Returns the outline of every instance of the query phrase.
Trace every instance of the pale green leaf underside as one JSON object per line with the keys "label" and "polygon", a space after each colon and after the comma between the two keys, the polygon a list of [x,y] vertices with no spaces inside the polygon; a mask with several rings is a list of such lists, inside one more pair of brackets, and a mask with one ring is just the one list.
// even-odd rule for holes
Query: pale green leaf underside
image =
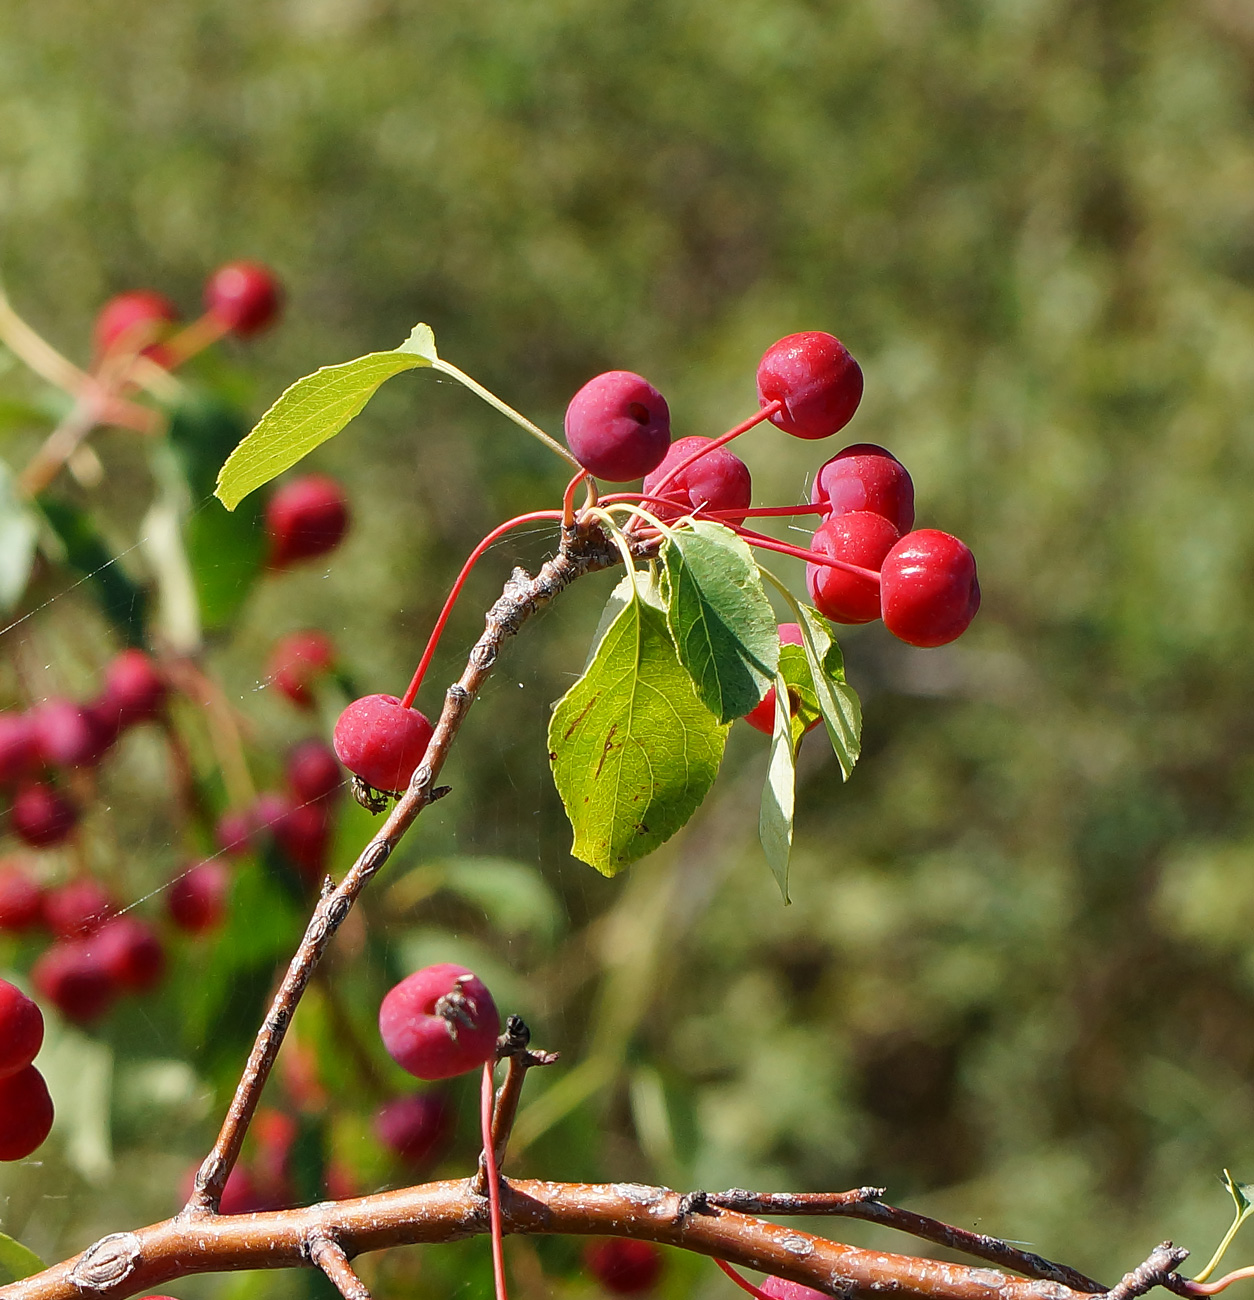
{"label": "pale green leaf underside", "polygon": [[[788,874],[793,835],[795,795],[795,756],[796,736],[794,721],[785,709],[776,707],[767,777],[763,789],[759,820],[759,836],[766,856],[786,904],[790,902],[788,891]],[[788,699],[789,685],[782,670],[775,674],[776,700]]]}
{"label": "pale green leaf underside", "polygon": [[7,1285],[42,1271],[46,1266],[36,1254],[9,1236],[0,1232],[0,1285]]}
{"label": "pale green leaf underside", "polygon": [[372,353],[338,365],[325,367],[291,384],[229,456],[218,475],[216,496],[232,511],[243,498],[294,465],[322,443],[341,431],[361,411],[383,382],[407,370],[431,366],[436,359],[433,331],[421,324],[415,327],[406,341],[395,350]]}
{"label": "pale green leaf underside", "polygon": [[549,728],[549,748],[555,782],[574,830],[573,855],[609,876],[650,852],[681,828],[700,804],[716,777],[729,728],[719,724],[697,695],[670,638],[660,597],[648,576],[640,574],[641,598],[628,603],[609,626],[586,673],[556,705]]}
{"label": "pale green leaf underside", "polygon": [[843,657],[827,623],[816,610],[801,604],[799,609],[804,648],[810,668],[817,703],[845,780],[849,778],[860,754],[861,728],[862,724],[860,702],[856,693],[845,681]]}
{"label": "pale green leaf underside", "polygon": [[773,610],[765,594],[758,568],[747,545],[728,528],[706,520],[670,533],[662,552],[669,596],[667,617],[674,644],[703,701],[720,722],[729,722],[749,712],[762,700],[771,684],[778,661],[779,642]]}

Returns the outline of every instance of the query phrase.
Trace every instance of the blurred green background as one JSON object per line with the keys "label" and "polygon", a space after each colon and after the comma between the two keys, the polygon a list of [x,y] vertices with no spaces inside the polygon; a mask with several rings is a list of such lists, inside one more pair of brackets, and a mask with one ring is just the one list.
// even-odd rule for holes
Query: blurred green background
{"label": "blurred green background", "polygon": [[[92,316],[110,293],[151,285],[195,312],[206,272],[241,255],[273,264],[290,290],[285,325],[253,346],[223,348],[248,380],[254,417],[298,374],[402,339],[417,319],[433,324],[443,354],[554,431],[573,389],[602,368],[638,369],[667,394],[678,432],[717,433],[753,409],[756,359],[777,336],[805,328],[837,332],[864,365],[867,395],[849,436],[888,445],[913,471],[923,524],[959,533],[977,553],[985,604],[969,635],[947,649],[913,652],[873,624],[842,641],[866,717],[864,760],[847,786],[818,735],[803,749],[793,900],[783,908],[754,834],[766,743],[738,726],[710,802],[674,842],[612,883],[575,861],[543,756],[547,709],[578,671],[610,577],[582,583],[508,650],[450,765],[454,793],[421,821],[370,920],[400,963],[471,951],[564,1062],[531,1083],[516,1173],[813,1190],[885,1183],[893,1200],[1019,1241],[1112,1280],[1168,1235],[1205,1259],[1229,1218],[1219,1170],[1254,1179],[1254,418],[1254,20],[1239,0],[1081,4],[1052,0],[545,0],[185,0],[19,1],[0,6],[0,273],[17,308],[72,357],[86,361]],[[293,739],[300,725],[257,688],[275,632],[312,623],[333,633],[363,687],[399,693],[462,556],[502,517],[556,501],[562,466],[457,386],[420,374],[395,380],[361,419],[309,462],[346,482],[356,527],[330,563],[263,585],[215,662],[264,741]],[[110,1052],[111,1093],[67,1109],[41,1164],[0,1171],[0,1226],[51,1257],[172,1210],[178,1173],[203,1149],[237,1060],[196,1064],[133,1004],[79,1052]],[[379,1293],[487,1294],[487,1248],[481,1243],[368,1264]],[[539,533],[493,551],[454,620],[425,699],[434,709],[511,562],[536,563],[552,540]],[[828,449],[766,430],[743,440],[759,503],[798,500]],[[114,779],[137,854],[178,856],[158,815],[160,755],[137,744]],[[98,436],[117,550],[132,546],[152,487],[126,433]],[[510,1243],[524,1295],[588,1292],[571,1247]],[[78,616],[74,593],[6,633],[9,653],[39,657]],[[521,863],[479,894],[448,889],[458,855]],[[673,1296],[731,1294],[713,1268],[674,1260],[666,1287]],[[187,1282],[180,1296],[293,1292],[291,1277]],[[19,465],[40,431],[12,429],[3,454]],[[909,1243],[847,1224],[826,1225],[845,1240]],[[8,397],[36,391],[13,366],[0,379]]]}

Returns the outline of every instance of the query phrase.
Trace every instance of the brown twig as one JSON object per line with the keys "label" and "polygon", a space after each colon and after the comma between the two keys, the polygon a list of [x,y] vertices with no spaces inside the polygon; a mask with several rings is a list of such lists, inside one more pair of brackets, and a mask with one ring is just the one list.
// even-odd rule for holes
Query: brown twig
{"label": "brown twig", "polygon": [[308,1244],[309,1259],[321,1270],[337,1289],[344,1300],[371,1300],[370,1292],[353,1269],[345,1252],[332,1237],[321,1231],[317,1231],[311,1235]]}
{"label": "brown twig", "polygon": [[1155,1248],[1146,1261],[1128,1273],[1112,1288],[1106,1293],[1104,1300],[1133,1300],[1159,1285],[1167,1285],[1167,1279],[1174,1277],[1179,1266],[1191,1254],[1187,1249],[1174,1246],[1171,1241],[1165,1241]]}
{"label": "brown twig", "polygon": [[1056,1282],[1078,1291],[1100,1293],[1106,1291],[1102,1284],[1067,1266],[1055,1263],[1031,1252],[1021,1250],[1000,1239],[967,1231],[914,1212],[885,1204],[880,1199],[883,1189],[863,1188],[855,1191],[831,1194],[753,1193],[735,1189],[722,1193],[709,1193],[706,1199],[709,1205],[750,1213],[781,1215],[826,1215],[847,1217],[879,1223],[911,1235],[1014,1270],[1030,1277]]}
{"label": "brown twig", "polygon": [[451,745],[475,697],[490,674],[504,641],[575,579],[592,570],[609,566],[619,557],[598,532],[584,532],[564,529],[560,551],[533,577],[517,567],[485,619],[485,631],[474,646],[461,679],[447,690],[445,703],[423,761],[384,824],[336,888],[327,882],[310,922],[259,1031],[215,1145],[197,1173],[194,1190],[182,1214],[199,1219],[217,1209],[225,1182],[238,1156],[242,1141],[297,1005],[324,950],[371,878],[379,871],[420,812],[435,796],[435,781],[443,767]]}

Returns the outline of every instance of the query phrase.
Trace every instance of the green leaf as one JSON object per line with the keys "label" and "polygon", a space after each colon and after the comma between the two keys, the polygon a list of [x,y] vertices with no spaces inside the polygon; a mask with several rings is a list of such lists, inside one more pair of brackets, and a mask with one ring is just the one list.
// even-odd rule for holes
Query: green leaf
{"label": "green leaf", "polygon": [[7,1285],[44,1270],[47,1265],[32,1251],[4,1233],[0,1233],[0,1285]]}
{"label": "green leaf", "polygon": [[[763,790],[759,820],[759,836],[769,864],[779,886],[785,904],[790,902],[788,891],[788,873],[792,843],[795,800],[795,754],[798,741],[797,726],[805,727],[799,716],[795,718],[781,707],[776,707],[767,776]],[[789,684],[782,669],[775,674],[776,701],[791,700]]]}
{"label": "green leaf", "polygon": [[1208,1263],[1196,1276],[1194,1280],[1198,1282],[1205,1282],[1218,1267],[1240,1228],[1254,1210],[1254,1185],[1237,1182],[1229,1170],[1223,1169],[1223,1175],[1226,1189],[1234,1201],[1235,1209],[1234,1220]]}
{"label": "green leaf", "polygon": [[670,638],[660,592],[652,578],[638,573],[639,594],[613,620],[584,675],[556,705],[549,729],[549,747],[555,782],[574,830],[573,855],[609,876],[656,848],[682,827],[705,797],[717,774],[728,732],[700,700]]}
{"label": "green leaf", "polygon": [[213,494],[218,473],[223,464],[248,432],[248,419],[240,409],[215,394],[193,390],[178,401],[170,411],[168,438],[189,489],[192,502],[196,506]]}
{"label": "green leaf", "polygon": [[780,647],[778,672],[783,678],[787,688],[794,748],[799,746],[801,737],[822,717],[808,660],[802,646],[784,645]]}
{"label": "green leaf", "polygon": [[262,417],[250,434],[231,452],[217,477],[216,496],[232,511],[244,497],[288,469],[321,444],[342,430],[361,411],[383,382],[407,370],[435,364],[434,336],[428,326],[419,324],[396,350],[372,353],[344,363],[323,368],[291,385]]}
{"label": "green leaf", "polygon": [[234,513],[226,511],[217,500],[209,498],[185,520],[184,538],[204,628],[211,631],[230,626],[262,571],[266,548],[266,536],[262,518],[263,506],[258,498],[247,502]]}
{"label": "green leaf", "polygon": [[563,927],[564,911],[560,902],[535,865],[495,857],[452,857],[424,863],[404,875],[389,889],[388,898],[392,906],[409,908],[439,891],[446,891],[481,909],[495,928],[509,937],[533,935],[547,941],[553,940]]}
{"label": "green leaf", "polygon": [[804,647],[812,677],[812,686],[844,779],[848,780],[860,754],[861,712],[858,696],[845,680],[843,657],[829,625],[816,610],[804,605],[797,606]]}
{"label": "green leaf", "polygon": [[767,694],[778,663],[779,642],[776,619],[764,591],[758,567],[746,543],[721,524],[703,520],[670,533],[661,553],[669,596],[667,618],[673,640],[702,700],[721,723],[729,722],[750,712]]}
{"label": "green leaf", "polygon": [[0,460],[0,610],[7,612],[14,608],[25,591],[33,563],[39,530],[38,520],[17,490],[15,477],[7,464]]}

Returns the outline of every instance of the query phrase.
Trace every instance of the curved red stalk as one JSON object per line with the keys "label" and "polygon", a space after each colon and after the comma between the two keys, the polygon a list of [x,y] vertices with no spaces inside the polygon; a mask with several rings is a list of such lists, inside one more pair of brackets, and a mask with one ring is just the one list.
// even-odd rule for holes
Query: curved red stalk
{"label": "curved red stalk", "polygon": [[721,1259],[715,1258],[714,1262],[738,1287],[760,1300],[771,1300],[764,1291],[753,1285],[734,1268]]}
{"label": "curved red stalk", "polygon": [[845,571],[873,582],[878,586],[880,582],[879,572],[823,555],[819,553],[790,545],[740,527],[732,527],[734,531],[752,545],[772,550],[806,560],[808,562]]}
{"label": "curved red stalk", "polygon": [[668,471],[654,487],[654,492],[660,492],[684,469],[697,460],[756,426],[783,408],[783,402],[777,399],[759,410],[756,414],[686,457]]}
{"label": "curved red stalk", "polygon": [[493,1060],[484,1063],[481,1090],[481,1124],[483,1147],[486,1159],[493,1265],[496,1300],[508,1300],[504,1267],[499,1178],[492,1132],[492,1118],[494,1091],[493,1082]]}

